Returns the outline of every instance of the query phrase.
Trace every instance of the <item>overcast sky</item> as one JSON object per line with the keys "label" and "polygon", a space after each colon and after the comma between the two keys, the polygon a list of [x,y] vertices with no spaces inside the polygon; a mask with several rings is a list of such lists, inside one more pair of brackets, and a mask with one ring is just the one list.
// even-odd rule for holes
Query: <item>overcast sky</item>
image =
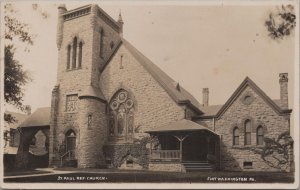
{"label": "overcast sky", "polygon": [[[121,9],[124,22],[124,38],[130,42],[176,81],[177,81],[202,103],[202,88],[208,87],[210,91],[210,104],[224,104],[247,75],[273,99],[279,99],[279,73],[289,72],[289,92],[290,108],[293,100],[295,40],[293,35],[278,42],[270,39],[264,23],[270,12],[276,10],[276,6],[248,6],[232,5],[219,3],[215,5],[190,4],[180,5],[171,4],[157,5],[149,3],[129,4],[123,3],[118,5],[104,2],[98,5],[116,20]],[[39,5],[38,11],[33,11],[31,4],[18,2],[15,6],[18,12],[16,17],[29,24],[31,33],[36,34],[35,43],[31,48],[30,53],[24,53],[21,44],[17,45],[17,58],[31,74],[33,81],[26,86],[25,91],[24,104],[31,105],[33,111],[39,107],[50,106],[51,98],[51,92],[56,82],[57,57],[56,36],[57,14],[57,4],[43,3]],[[65,4],[68,10],[87,4],[88,3]],[[46,19],[42,18],[40,11],[46,11],[50,16]]]}

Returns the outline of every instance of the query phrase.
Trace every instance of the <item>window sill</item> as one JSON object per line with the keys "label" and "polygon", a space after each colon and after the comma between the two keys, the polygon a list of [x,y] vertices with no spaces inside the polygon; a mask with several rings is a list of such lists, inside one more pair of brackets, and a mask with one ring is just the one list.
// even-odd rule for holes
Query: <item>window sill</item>
{"label": "window sill", "polygon": [[63,113],[69,114],[73,114],[79,112],[77,111],[66,111]]}
{"label": "window sill", "polygon": [[74,71],[82,69],[82,67],[77,67],[79,68],[66,69],[67,72]]}

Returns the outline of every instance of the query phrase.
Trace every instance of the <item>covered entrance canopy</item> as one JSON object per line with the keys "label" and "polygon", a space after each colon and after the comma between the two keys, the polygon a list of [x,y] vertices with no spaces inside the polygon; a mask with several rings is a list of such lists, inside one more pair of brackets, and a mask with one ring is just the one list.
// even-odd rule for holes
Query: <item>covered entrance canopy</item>
{"label": "covered entrance canopy", "polygon": [[147,131],[146,132],[150,134],[153,140],[151,142],[151,153],[150,160],[163,162],[176,161],[180,162],[185,161],[217,161],[219,145],[219,136],[213,131],[199,124],[189,120],[183,119],[183,120],[172,122],[163,126]]}
{"label": "covered entrance canopy", "polygon": [[[50,119],[50,110],[49,106],[44,108],[40,108],[38,109],[23,122],[22,122],[18,128],[20,132],[20,142],[17,153],[16,158],[15,167],[20,169],[27,168],[29,164],[29,150],[32,140],[37,132],[41,130],[45,135],[46,137],[45,147],[47,152],[48,152],[49,141]],[[48,155],[47,158],[48,160]]]}

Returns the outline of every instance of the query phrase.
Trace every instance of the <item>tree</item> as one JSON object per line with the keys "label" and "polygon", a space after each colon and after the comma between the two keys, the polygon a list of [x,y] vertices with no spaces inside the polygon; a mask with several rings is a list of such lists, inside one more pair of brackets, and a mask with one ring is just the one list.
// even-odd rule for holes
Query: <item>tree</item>
{"label": "tree", "polygon": [[[4,60],[5,64],[4,80],[4,92],[5,90],[4,97],[6,102],[13,105],[18,108],[22,110],[23,109],[22,102],[22,98],[24,94],[23,91],[22,86],[24,86],[30,79],[26,71],[23,70],[23,66],[14,58],[14,50],[15,52],[13,45],[6,45],[4,50],[5,50]],[[12,120],[11,116],[7,115],[5,117],[6,122],[7,121],[12,121]]]}
{"label": "tree", "polygon": [[[15,9],[12,4],[5,4],[4,7],[4,17],[5,31],[4,35],[5,43],[4,52],[5,50],[4,59],[4,97],[6,103],[14,106],[19,109],[23,111],[24,109],[22,102],[23,100],[22,98],[24,94],[24,89],[22,88],[25,84],[31,80],[29,76],[28,72],[24,71],[23,66],[19,62],[19,61],[15,59],[15,48],[13,44],[17,40],[18,40],[26,44],[25,51],[29,51],[28,46],[33,45],[33,41],[34,35],[30,34],[29,31],[28,25],[19,21],[19,20],[14,17],[14,15],[17,11]],[[8,123],[15,122],[15,118],[10,114],[4,114],[4,120]]]}
{"label": "tree", "polygon": [[294,12],[294,6],[292,5],[285,5],[287,6],[282,5],[280,9],[279,7],[276,13],[270,13],[269,16],[268,20],[265,22],[265,26],[266,26],[269,32],[269,36],[273,39],[282,39],[286,36],[289,36],[296,25],[296,16]]}
{"label": "tree", "polygon": [[277,139],[265,137],[264,140],[264,146],[262,147],[239,147],[236,149],[247,150],[251,150],[254,154],[259,154],[262,160],[271,167],[282,170],[287,170],[290,165],[291,157],[290,159],[289,150],[293,148],[293,144],[294,142],[291,136],[289,131],[286,131],[278,135]]}
{"label": "tree", "polygon": [[[32,46],[34,44],[33,39],[37,36],[30,33],[28,24],[22,22],[15,17],[15,14],[18,12],[12,4],[9,3],[4,5],[4,17],[5,31],[4,35],[5,43],[4,66],[5,64],[4,73],[4,97],[6,103],[14,106],[22,111],[24,110],[23,101],[24,90],[23,88],[31,79],[27,71],[24,71],[22,64],[20,64],[18,60],[15,59],[15,52],[16,48],[14,44],[17,40],[25,44],[25,48],[24,51],[28,52],[30,51],[29,46]],[[50,15],[45,11],[37,4],[33,4],[32,7],[33,11],[36,11],[40,13],[43,19],[47,19]],[[15,118],[10,114],[4,114],[4,120],[8,123],[15,122]]]}
{"label": "tree", "polygon": [[279,169],[285,170],[289,165],[290,158],[289,157],[289,149],[293,147],[293,142],[294,142],[288,131],[281,133],[277,138],[277,139],[266,138],[264,139],[265,143],[265,145],[262,150],[261,154],[261,158],[270,166]]}

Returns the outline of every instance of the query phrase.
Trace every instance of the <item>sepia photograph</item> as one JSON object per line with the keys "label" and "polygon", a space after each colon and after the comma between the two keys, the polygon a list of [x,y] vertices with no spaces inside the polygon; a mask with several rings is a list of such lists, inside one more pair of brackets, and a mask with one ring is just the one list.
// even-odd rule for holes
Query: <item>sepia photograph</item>
{"label": "sepia photograph", "polygon": [[269,1],[134,1],[1,1],[1,110],[1,189],[80,189],[84,188],[109,189],[113,188],[122,189],[205,189],[209,188],[220,189],[276,189],[299,188],[299,0]]}

